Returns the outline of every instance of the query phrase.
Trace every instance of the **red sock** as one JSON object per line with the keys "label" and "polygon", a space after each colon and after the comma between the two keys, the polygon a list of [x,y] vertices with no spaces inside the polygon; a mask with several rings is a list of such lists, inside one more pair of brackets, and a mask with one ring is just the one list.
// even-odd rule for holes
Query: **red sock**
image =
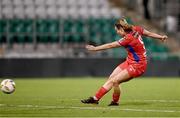
{"label": "red sock", "polygon": [[108,91],[109,90],[107,90],[103,87],[101,87],[98,91],[95,96],[97,99],[98,100],[102,98]]}
{"label": "red sock", "polygon": [[117,103],[119,101],[120,95],[119,93],[113,93],[113,101]]}

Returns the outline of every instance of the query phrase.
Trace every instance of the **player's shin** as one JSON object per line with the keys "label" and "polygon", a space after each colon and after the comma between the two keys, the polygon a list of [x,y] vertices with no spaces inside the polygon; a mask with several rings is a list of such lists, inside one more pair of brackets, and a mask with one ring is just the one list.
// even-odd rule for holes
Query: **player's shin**
{"label": "player's shin", "polygon": [[110,80],[109,80],[99,89],[94,97],[95,100],[100,100],[110,89],[111,91],[112,85],[113,87],[113,82]]}
{"label": "player's shin", "polygon": [[102,87],[97,91],[97,92],[95,96],[94,97],[95,100],[100,100],[108,91],[106,88]]}
{"label": "player's shin", "polygon": [[114,85],[114,89],[112,97],[113,102],[118,103],[120,97],[120,93],[121,93],[119,85]]}

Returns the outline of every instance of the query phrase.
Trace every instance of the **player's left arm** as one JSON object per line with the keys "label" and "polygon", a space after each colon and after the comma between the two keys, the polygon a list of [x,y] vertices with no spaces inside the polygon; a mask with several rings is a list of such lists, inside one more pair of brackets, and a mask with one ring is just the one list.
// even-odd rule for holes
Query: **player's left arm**
{"label": "player's left arm", "polygon": [[120,47],[120,44],[116,41],[109,43],[97,46],[90,45],[86,45],[86,49],[90,51],[97,51],[104,50],[112,48]]}
{"label": "player's left arm", "polygon": [[149,31],[144,29],[143,34],[144,35],[152,38],[161,39],[159,40],[164,41],[168,38],[167,35],[160,35]]}

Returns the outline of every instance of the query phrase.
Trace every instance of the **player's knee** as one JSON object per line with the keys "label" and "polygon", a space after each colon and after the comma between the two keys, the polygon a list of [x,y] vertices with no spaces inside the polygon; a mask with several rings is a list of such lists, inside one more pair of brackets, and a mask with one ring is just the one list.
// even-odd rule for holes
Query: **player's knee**
{"label": "player's knee", "polygon": [[118,86],[119,84],[116,78],[116,76],[110,75],[109,80],[108,78],[109,82],[110,83],[114,86]]}
{"label": "player's knee", "polygon": [[114,82],[113,80],[115,79],[111,76],[110,76],[106,83],[112,86],[113,86]]}
{"label": "player's knee", "polygon": [[114,78],[112,81],[114,87],[119,86],[119,81],[118,83],[117,79]]}
{"label": "player's knee", "polygon": [[113,86],[116,87],[114,86],[119,86],[119,82],[117,78],[115,77],[117,76],[110,76],[107,82],[108,83]]}
{"label": "player's knee", "polygon": [[118,87],[119,85],[119,83],[118,82],[114,82],[113,85],[114,87]]}

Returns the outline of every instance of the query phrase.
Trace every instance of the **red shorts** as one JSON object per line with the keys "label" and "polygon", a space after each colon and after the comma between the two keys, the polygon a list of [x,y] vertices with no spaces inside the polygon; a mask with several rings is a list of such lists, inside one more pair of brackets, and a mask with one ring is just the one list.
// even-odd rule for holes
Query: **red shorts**
{"label": "red shorts", "polygon": [[147,64],[147,62],[135,63],[128,63],[128,61],[126,61],[122,63],[118,66],[122,69],[122,70],[127,69],[128,72],[131,77],[137,77],[141,75],[145,72]]}

